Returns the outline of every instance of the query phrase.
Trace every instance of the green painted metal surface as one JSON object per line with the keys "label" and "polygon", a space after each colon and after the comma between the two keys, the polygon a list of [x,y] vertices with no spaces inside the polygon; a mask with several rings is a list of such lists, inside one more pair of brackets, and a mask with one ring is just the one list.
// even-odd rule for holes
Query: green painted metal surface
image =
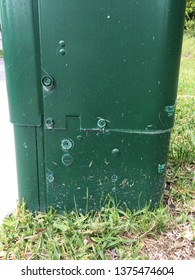
{"label": "green painted metal surface", "polygon": [[2,24],[2,31],[4,50],[4,55],[6,70],[6,75],[8,94],[9,99],[10,117],[11,121],[15,124],[22,125],[28,125],[32,126],[41,125],[42,121],[42,96],[41,92],[42,90],[40,82],[41,68],[40,62],[39,39],[38,10],[37,1],[21,0],[18,1],[12,0],[5,1],[1,0]]}
{"label": "green painted metal surface", "polygon": [[185,7],[185,0],[125,0],[121,1],[101,0],[41,0],[37,1],[27,0],[1,0],[3,35],[8,93],[11,119],[15,127],[15,134],[20,198],[24,197],[29,208],[33,210],[47,210],[50,205],[60,212],[65,209],[69,211],[77,209],[81,211],[96,210],[104,206],[110,194],[121,206],[125,204],[131,209],[143,207],[147,203],[158,204],[163,194],[170,135],[174,120]]}

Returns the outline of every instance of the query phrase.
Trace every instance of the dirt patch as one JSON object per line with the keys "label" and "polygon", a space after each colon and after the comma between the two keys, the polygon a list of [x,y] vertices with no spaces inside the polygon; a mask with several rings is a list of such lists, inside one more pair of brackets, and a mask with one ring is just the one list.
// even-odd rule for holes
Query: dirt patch
{"label": "dirt patch", "polygon": [[150,258],[148,259],[157,260],[194,260],[195,258],[195,233],[192,229],[190,224],[187,223],[182,225],[176,229],[168,231],[166,234],[161,234],[158,239],[158,240],[150,238],[147,238],[143,240],[143,247],[141,251],[142,254],[146,255]]}
{"label": "dirt patch", "polygon": [[182,57],[180,58],[188,60],[186,59],[192,59],[193,57],[193,55],[182,55]]}

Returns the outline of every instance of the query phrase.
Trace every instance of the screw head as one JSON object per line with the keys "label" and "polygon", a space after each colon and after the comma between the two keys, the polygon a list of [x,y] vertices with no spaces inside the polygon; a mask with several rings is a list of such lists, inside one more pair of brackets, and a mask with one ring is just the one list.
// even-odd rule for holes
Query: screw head
{"label": "screw head", "polygon": [[61,145],[62,149],[66,151],[66,150],[70,150],[73,146],[73,141],[70,139],[64,139],[61,141]]}

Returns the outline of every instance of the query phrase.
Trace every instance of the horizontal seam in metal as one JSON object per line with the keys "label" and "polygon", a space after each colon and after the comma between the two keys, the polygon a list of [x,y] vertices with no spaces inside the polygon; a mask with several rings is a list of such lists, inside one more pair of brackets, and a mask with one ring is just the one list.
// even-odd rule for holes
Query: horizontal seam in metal
{"label": "horizontal seam in metal", "polygon": [[171,132],[172,128],[168,128],[170,129],[162,130],[150,131],[134,130],[130,130],[116,129],[117,130],[113,129],[109,130],[111,132],[119,132],[133,134],[158,134],[167,133]]}
{"label": "horizontal seam in metal", "polygon": [[102,131],[106,133],[113,132],[124,133],[133,134],[137,134],[154,135],[159,134],[170,133],[172,129],[173,128],[171,128],[164,130],[149,131],[135,130],[116,129],[101,129],[103,130],[99,129],[83,129],[82,127],[81,131],[85,131],[100,132]]}

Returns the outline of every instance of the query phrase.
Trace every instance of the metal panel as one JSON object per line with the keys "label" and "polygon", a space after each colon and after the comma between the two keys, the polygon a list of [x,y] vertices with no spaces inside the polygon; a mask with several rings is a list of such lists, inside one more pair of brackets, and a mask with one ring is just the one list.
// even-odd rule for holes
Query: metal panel
{"label": "metal panel", "polygon": [[32,210],[39,210],[40,203],[39,194],[39,180],[38,176],[39,172],[38,170],[37,151],[37,137],[36,128],[32,127],[14,126],[15,143],[16,149],[17,171],[19,191],[19,198],[21,203],[23,197],[27,203],[28,208]]}
{"label": "metal panel", "polygon": [[170,134],[174,119],[185,6],[185,0],[114,0],[36,0],[0,0],[2,12],[3,39],[5,55],[6,73],[11,120],[15,125],[15,134],[20,198],[24,197],[30,210],[47,210],[51,205],[59,211],[77,209],[82,212],[103,207],[110,194],[122,207],[125,203],[130,209],[139,208],[152,201],[152,205],[159,202],[163,192]]}
{"label": "metal panel", "polygon": [[53,0],[43,1],[39,0],[40,18],[42,66],[44,76],[50,75],[54,80],[54,87],[49,90],[45,87],[44,94],[45,118],[53,117],[56,128],[65,128],[65,116],[80,116],[82,129],[97,129],[97,119],[101,117],[108,121],[107,125],[108,129],[130,129],[142,131],[152,131],[170,129],[173,124],[178,76],[180,54],[183,23],[184,1],[170,0],[163,1],[159,0],[121,1],[100,0],[96,1],[87,0],[59,1],[54,10]]}
{"label": "metal panel", "polygon": [[27,0],[0,0],[2,16],[2,30],[6,76],[9,101],[10,115],[11,123],[22,125],[41,125],[42,121],[42,96],[40,78],[41,80],[40,73],[41,72],[40,65],[39,32],[37,6],[37,1]]}
{"label": "metal panel", "polygon": [[[166,167],[169,137],[169,133],[149,135],[145,134],[121,133],[116,132],[108,133],[98,133],[80,132],[76,127],[76,120],[70,122],[72,128],[67,130],[58,130],[46,131],[45,144],[47,148],[45,157],[46,161],[47,195],[47,203],[58,209],[59,211],[63,211],[64,207],[68,210],[73,210],[76,206],[79,211],[84,210],[97,210],[104,206],[108,198],[108,194],[115,198],[116,202],[122,206],[126,205],[131,209],[142,207],[151,201],[153,206],[159,202],[163,193]],[[69,148],[63,148],[64,144]]]}
{"label": "metal panel", "polygon": [[151,201],[153,205],[159,202],[163,192],[169,141],[174,118],[182,35],[185,1],[167,0],[113,1],[107,0],[59,1],[54,10],[52,0],[45,1],[39,0],[41,46],[42,78],[44,101],[45,147],[45,160],[47,188],[47,203],[62,211],[64,207],[68,210],[76,209],[83,210],[98,209],[103,206],[108,195],[113,196],[119,205],[126,205],[132,209],[142,207]]}

